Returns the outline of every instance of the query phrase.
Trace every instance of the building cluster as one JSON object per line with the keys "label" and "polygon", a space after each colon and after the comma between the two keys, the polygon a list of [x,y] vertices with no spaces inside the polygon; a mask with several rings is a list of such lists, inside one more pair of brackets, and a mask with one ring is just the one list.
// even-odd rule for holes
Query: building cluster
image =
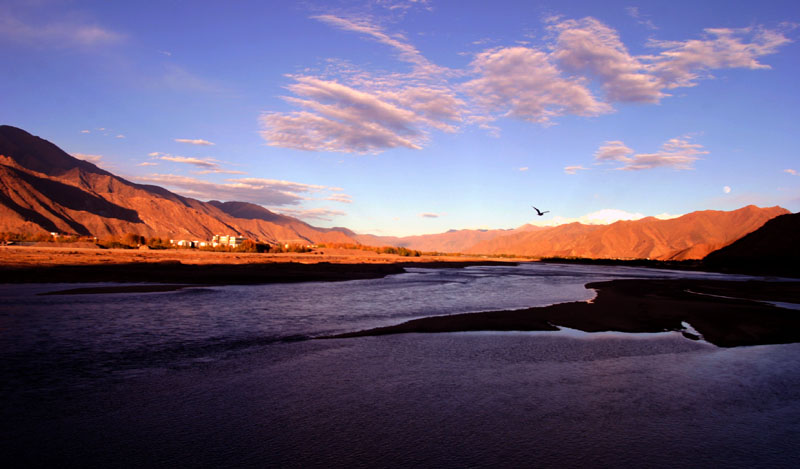
{"label": "building cluster", "polygon": [[180,247],[196,248],[209,247],[230,247],[234,248],[242,245],[248,238],[234,235],[214,235],[210,241],[190,240],[177,240],[171,239],[170,244]]}
{"label": "building cluster", "polygon": [[242,245],[246,240],[246,238],[238,236],[232,235],[216,235],[212,237],[211,244],[212,247],[223,246],[232,247],[236,247]]}

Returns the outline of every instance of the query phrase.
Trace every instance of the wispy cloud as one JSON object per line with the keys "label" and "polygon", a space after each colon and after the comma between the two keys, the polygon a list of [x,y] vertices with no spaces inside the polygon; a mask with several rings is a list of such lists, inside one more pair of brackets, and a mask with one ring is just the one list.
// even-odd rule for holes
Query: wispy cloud
{"label": "wispy cloud", "polygon": [[626,162],[630,161],[629,155],[633,154],[635,151],[628,147],[621,141],[607,141],[597,149],[594,155],[596,160],[601,162],[612,161],[621,161]]}
{"label": "wispy cloud", "polygon": [[447,80],[453,71],[433,64],[401,35],[387,33],[378,25],[366,19],[356,19],[333,15],[318,15],[313,18],[344,31],[355,32],[394,49],[400,61],[411,65],[411,71],[394,73],[370,73],[340,61],[334,61],[340,68],[332,70],[336,78],[306,75],[290,75],[294,82],[286,87],[294,96],[284,96],[285,101],[300,109],[290,112],[267,112],[261,115],[262,135],[269,145],[306,150],[357,153],[376,153],[393,148],[421,149],[428,140],[431,129],[454,133],[463,119],[464,101],[459,97]]}
{"label": "wispy cloud", "polygon": [[[349,204],[352,203],[352,197],[346,194],[336,193],[329,196],[324,200],[326,200]],[[334,190],[332,187],[330,190]]]}
{"label": "wispy cloud", "polygon": [[424,218],[438,218],[442,215],[435,213],[421,213],[420,212],[419,217]]}
{"label": "wispy cloud", "polygon": [[520,167],[519,166],[518,171],[523,172],[530,170],[528,169],[530,168],[526,166],[524,167]]}
{"label": "wispy cloud", "polygon": [[153,81],[156,85],[178,91],[185,92],[218,93],[225,93],[229,91],[221,84],[213,80],[198,75],[176,64],[170,63],[164,65],[160,75],[156,75]]}
{"label": "wispy cloud", "polygon": [[565,70],[573,73],[584,74],[600,82],[610,101],[656,103],[666,95],[660,90],[664,87],[656,77],[647,73],[645,65],[629,53],[616,31],[592,17],[579,20],[567,20],[548,26],[557,36],[553,57]]}
{"label": "wispy cloud", "polygon": [[90,47],[117,43],[124,39],[125,35],[94,24],[65,21],[47,22],[27,21],[13,15],[7,11],[0,10],[0,38],[34,46],[62,48],[69,47]]}
{"label": "wispy cloud", "polygon": [[172,162],[194,165],[203,168],[214,169],[219,167],[215,160],[207,159],[200,159],[192,157],[165,155],[167,154],[158,156],[159,159]]}
{"label": "wispy cloud", "polygon": [[394,48],[398,53],[399,59],[413,65],[416,73],[429,75],[432,74],[439,74],[445,72],[445,68],[437,66],[424,57],[415,47],[408,42],[406,38],[399,34],[389,35],[378,26],[363,19],[352,19],[328,14],[315,16],[313,18],[343,30],[360,33],[365,35],[379,42]]}
{"label": "wispy cloud", "polygon": [[723,191],[725,194],[729,194],[731,191],[732,190],[730,186],[725,186],[723,187]]}
{"label": "wispy cloud", "polygon": [[428,137],[426,127],[434,127],[444,130],[451,130],[445,120],[458,113],[452,109],[458,105],[455,99],[432,88],[409,88],[383,93],[362,91],[335,81],[306,76],[297,76],[288,89],[300,97],[284,97],[287,101],[307,110],[285,113],[266,113],[261,116],[262,129],[261,134],[270,146],[279,146],[305,150],[368,153],[376,153],[389,148],[403,147],[413,149],[420,149]]}
{"label": "wispy cloud", "polygon": [[243,178],[227,179],[225,183],[215,183],[192,177],[172,174],[153,174],[148,176],[138,177],[137,181],[161,185],[171,189],[183,195],[204,200],[243,201],[270,206],[284,206],[298,205],[309,199],[311,194],[332,190],[325,186],[299,183],[289,181],[259,178]]}
{"label": "wispy cloud", "polygon": [[82,130],[81,129],[80,133],[87,134],[91,133],[90,132],[90,130],[84,130],[86,129]]}
{"label": "wispy cloud", "polygon": [[216,144],[215,143],[202,139],[191,139],[178,138],[174,139],[175,142],[191,144],[192,145],[208,146],[212,146]]}
{"label": "wispy cloud", "polygon": [[668,167],[678,170],[684,170],[693,169],[693,164],[702,155],[710,153],[699,144],[691,143],[689,135],[671,139],[664,143],[659,151],[654,153],[636,153],[619,141],[606,141],[595,153],[595,160],[602,162],[619,162],[624,164],[616,169],[627,170],[643,170],[661,167]]}
{"label": "wispy cloud", "polygon": [[155,166],[159,164],[156,162],[145,161],[145,162],[138,163],[137,166]]}
{"label": "wispy cloud", "polygon": [[649,58],[654,62],[649,69],[661,82],[665,88],[688,87],[695,86],[700,78],[712,78],[710,71],[716,69],[736,68],[759,69],[770,69],[769,65],[760,63],[758,59],[763,56],[776,53],[779,47],[791,42],[781,31],[767,29],[762,27],[736,28],[705,28],[703,38],[683,41],[668,41],[652,40],[647,44],[653,48],[664,49],[657,56]]}
{"label": "wispy cloud", "polygon": [[331,221],[336,217],[343,216],[347,214],[339,210],[323,208],[303,209],[293,209],[283,208],[276,211],[282,214],[305,220],[312,220]]}
{"label": "wispy cloud", "polygon": [[568,166],[564,167],[564,171],[566,174],[573,175],[577,173],[579,171],[586,170],[590,169],[584,167],[580,165],[571,165],[573,166]]}
{"label": "wispy cloud", "polygon": [[472,73],[479,76],[463,84],[463,90],[486,112],[505,117],[512,117],[542,124],[551,123],[553,118],[567,114],[586,116],[595,116],[609,112],[613,109],[607,104],[596,99],[588,89],[584,80],[565,77],[544,52],[529,47],[512,47],[488,50],[477,55],[471,64]]}
{"label": "wispy cloud", "polygon": [[102,155],[92,154],[76,153],[72,153],[72,156],[79,159],[91,162],[96,164],[100,162],[101,161],[103,157]]}
{"label": "wispy cloud", "polygon": [[651,30],[657,30],[659,29],[647,16],[640,12],[639,8],[634,6],[625,8],[625,11],[641,25]]}
{"label": "wispy cloud", "polygon": [[796,176],[800,174],[797,170],[791,169],[785,169],[783,172],[787,173],[791,175]]}
{"label": "wispy cloud", "polygon": [[209,174],[213,173],[224,174],[246,174],[241,171],[224,169],[219,165],[219,161],[212,158],[199,158],[173,155],[157,152],[152,152],[147,155],[158,159],[175,163],[186,164],[201,168],[201,170],[196,172],[196,174]]}

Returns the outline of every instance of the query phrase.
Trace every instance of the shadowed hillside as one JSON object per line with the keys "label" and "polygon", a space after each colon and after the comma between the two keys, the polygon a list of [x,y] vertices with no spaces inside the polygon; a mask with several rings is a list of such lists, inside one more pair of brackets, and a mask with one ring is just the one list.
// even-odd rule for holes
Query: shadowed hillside
{"label": "shadowed hillside", "polygon": [[800,277],[800,242],[800,213],[782,215],[770,220],[757,230],[729,245],[711,253],[703,259],[703,264],[714,270],[760,274],[780,275],[795,277]]}

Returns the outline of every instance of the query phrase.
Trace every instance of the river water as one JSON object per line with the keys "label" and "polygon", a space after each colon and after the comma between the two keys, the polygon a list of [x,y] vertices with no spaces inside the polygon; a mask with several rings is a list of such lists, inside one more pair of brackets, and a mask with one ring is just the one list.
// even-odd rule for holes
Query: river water
{"label": "river water", "polygon": [[464,269],[417,269],[382,279],[329,283],[204,287],[161,293],[43,296],[37,294],[76,286],[67,284],[0,285],[0,352],[4,435],[1,450],[30,465],[147,466],[397,467],[666,466],[791,467],[800,454],[800,343],[727,349],[685,339],[678,333],[649,334],[538,332],[420,334],[328,340],[308,340],[316,336],[393,324],[417,317],[538,306],[593,298],[585,283],[616,278],[695,277],[745,279],[741,277],[620,267],[532,264],[515,267],[471,267]]}

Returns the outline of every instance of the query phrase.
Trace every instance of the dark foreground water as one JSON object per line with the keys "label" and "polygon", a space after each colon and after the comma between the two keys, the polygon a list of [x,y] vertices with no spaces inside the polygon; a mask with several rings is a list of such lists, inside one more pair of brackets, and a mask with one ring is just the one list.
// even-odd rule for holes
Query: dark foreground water
{"label": "dark foreground water", "polygon": [[0,455],[23,466],[320,466],[531,467],[692,466],[759,467],[794,466],[800,454],[800,344],[723,349],[685,339],[677,333],[637,334],[563,332],[418,334],[333,340],[306,340],[312,336],[385,325],[420,316],[525,307],[592,298],[584,283],[610,278],[697,275],[640,269],[537,265],[517,267],[477,267],[460,270],[422,270],[378,280],[333,283],[195,288],[170,293],[51,296],[34,295],[72,285],[0,285],[0,381],[3,430]]}

